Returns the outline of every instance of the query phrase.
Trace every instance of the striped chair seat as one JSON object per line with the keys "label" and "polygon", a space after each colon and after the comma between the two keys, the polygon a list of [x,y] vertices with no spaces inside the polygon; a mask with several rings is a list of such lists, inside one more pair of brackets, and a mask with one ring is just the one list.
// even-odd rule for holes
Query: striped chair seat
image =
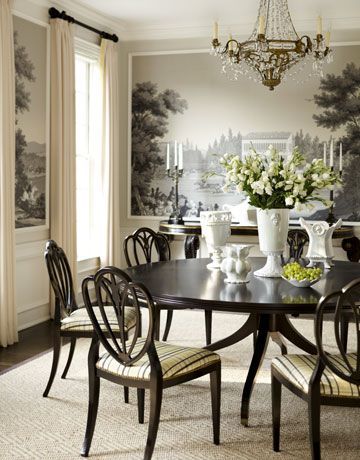
{"label": "striped chair seat", "polygon": [[[79,308],[61,321],[61,331],[87,332],[93,330],[93,326],[87,312],[86,308]],[[126,307],[125,314],[125,331],[128,331],[136,325],[136,316],[135,309],[131,307]],[[107,317],[111,326],[114,331],[119,331],[119,328],[117,320],[113,307],[105,307]],[[94,311],[101,327],[104,326],[99,307],[94,307]]]}
{"label": "striped chair seat", "polygon": [[[181,376],[220,361],[219,355],[210,351],[200,348],[196,348],[184,347],[156,341],[154,342],[162,369],[163,380]],[[138,380],[149,380],[151,368],[147,353],[138,361],[132,365],[124,366],[106,352],[100,356],[96,366],[97,368],[111,374]],[[132,355],[135,356],[143,347],[145,339],[140,338],[135,345]]]}
{"label": "striped chair seat", "polygon": [[[317,361],[317,356],[311,355],[283,355],[272,360],[272,367],[278,372],[287,380],[298,388],[303,392],[307,394],[309,389],[309,382]],[[320,389],[321,395],[328,396],[352,397],[358,398],[360,395],[360,386],[352,384],[342,379],[331,371],[327,366],[321,376]],[[329,360],[338,368],[347,373],[345,366],[343,364],[343,358],[339,355],[330,355]],[[356,354],[347,354],[348,361],[356,368]]]}

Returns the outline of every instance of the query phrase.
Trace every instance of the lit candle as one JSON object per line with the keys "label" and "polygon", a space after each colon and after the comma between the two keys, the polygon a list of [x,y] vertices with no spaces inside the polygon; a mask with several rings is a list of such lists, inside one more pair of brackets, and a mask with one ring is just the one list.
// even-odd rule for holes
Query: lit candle
{"label": "lit candle", "polygon": [[183,145],[181,142],[179,145],[179,156],[178,154],[179,160],[179,170],[182,170],[183,168]]}
{"label": "lit candle", "polygon": [[258,34],[260,34],[264,35],[265,31],[265,18],[264,16],[260,16],[259,19],[258,30]]}
{"label": "lit candle", "polygon": [[322,17],[320,16],[318,16],[317,21],[317,35],[321,35],[322,33]]}
{"label": "lit candle", "polygon": [[178,157],[177,146],[177,142],[175,139],[174,146],[174,165],[175,167],[178,166]]}
{"label": "lit candle", "polygon": [[325,37],[325,46],[328,47],[330,46],[330,34],[331,36],[330,30],[326,32]]}
{"label": "lit candle", "polygon": [[166,169],[169,170],[170,168],[170,147],[169,143],[167,143],[167,147],[166,160]]}
{"label": "lit candle", "polygon": [[325,142],[324,141],[323,148],[323,160],[325,167],[326,165],[326,160],[327,146]]}
{"label": "lit candle", "polygon": [[213,29],[213,40],[218,40],[218,23],[216,22],[214,22]]}
{"label": "lit candle", "polygon": [[342,147],[342,143],[340,143],[340,145],[339,150],[340,148],[339,155],[339,172],[342,172],[343,168],[343,156]]}
{"label": "lit candle", "polygon": [[333,140],[332,138],[330,145],[330,157],[329,166],[332,167],[334,166],[334,157],[333,144]]}

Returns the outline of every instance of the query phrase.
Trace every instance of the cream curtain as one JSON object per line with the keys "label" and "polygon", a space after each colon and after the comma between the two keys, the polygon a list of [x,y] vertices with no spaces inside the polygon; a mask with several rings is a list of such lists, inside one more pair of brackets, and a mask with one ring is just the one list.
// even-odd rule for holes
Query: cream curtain
{"label": "cream curtain", "polygon": [[15,295],[15,234],[14,230],[15,220],[15,70],[14,59],[13,26],[11,10],[13,0],[0,0],[0,345],[4,347],[18,341],[17,326],[17,317]]}
{"label": "cream curtain", "polygon": [[120,237],[119,207],[116,199],[119,195],[119,182],[117,179],[119,176],[119,125],[118,58],[117,60],[118,53],[117,46],[113,41],[102,39],[100,60],[102,80],[103,126],[102,134],[103,138],[101,157],[101,211],[102,217],[99,231],[100,253],[101,265],[115,265],[119,266],[121,246]]}
{"label": "cream curtain", "polygon": [[77,258],[76,235],[76,167],[75,144],[75,65],[74,40],[71,25],[66,21],[59,19],[51,19],[51,121],[50,188],[50,229],[51,236],[65,251],[72,271],[75,288],[77,284]]}

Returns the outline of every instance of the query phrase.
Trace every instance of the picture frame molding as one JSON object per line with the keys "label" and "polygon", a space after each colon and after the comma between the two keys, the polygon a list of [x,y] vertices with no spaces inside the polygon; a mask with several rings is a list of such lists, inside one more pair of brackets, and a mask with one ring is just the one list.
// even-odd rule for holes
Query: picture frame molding
{"label": "picture frame molding", "polygon": [[12,10],[12,15],[33,23],[43,27],[46,29],[46,87],[45,89],[46,93],[45,116],[45,132],[46,154],[46,164],[45,187],[45,224],[37,226],[32,226],[21,228],[15,228],[15,233],[20,235],[37,231],[50,230],[50,221],[49,217],[50,209],[50,24],[41,20],[34,18],[15,9]]}
{"label": "picture frame molding", "polygon": [[[134,57],[145,56],[175,55],[178,54],[209,54],[209,48],[195,48],[193,49],[167,50],[141,51],[131,52],[128,53],[128,115],[127,144],[127,160],[128,164],[127,169],[127,202],[126,206],[127,210],[127,219],[139,221],[140,220],[158,222],[167,218],[167,216],[137,216],[131,214],[131,185],[132,173],[131,169],[132,145],[132,100],[133,78],[133,71],[132,66]],[[347,46],[360,46],[360,41],[339,41],[337,42],[331,42],[331,46],[335,48]],[[360,222],[347,221],[343,224],[346,226],[360,226]],[[199,218],[184,218],[184,221],[199,221]],[[290,219],[290,224],[298,224],[297,219]],[[314,219],[313,223],[320,222]]]}

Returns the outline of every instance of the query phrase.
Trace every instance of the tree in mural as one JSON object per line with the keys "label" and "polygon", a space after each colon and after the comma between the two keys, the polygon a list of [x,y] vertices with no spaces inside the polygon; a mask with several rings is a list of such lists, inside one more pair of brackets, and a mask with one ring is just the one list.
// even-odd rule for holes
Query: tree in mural
{"label": "tree in mural", "polygon": [[341,128],[345,128],[345,134],[340,140],[343,144],[343,150],[345,154],[345,166],[343,174],[344,186],[341,192],[336,199],[336,206],[341,210],[341,214],[351,220],[360,220],[360,178],[359,162],[360,148],[360,68],[353,63],[348,63],[340,75],[329,74],[321,80],[320,87],[321,93],[314,96],[314,101],[324,112],[313,116],[318,126],[333,130]]}
{"label": "tree in mural", "polygon": [[[33,218],[45,219],[45,194],[43,193],[34,197],[34,190],[29,180],[25,159],[27,144],[26,138],[21,128],[17,126],[15,144],[16,149],[15,168],[15,205]],[[16,115],[30,110],[31,100],[30,92],[26,88],[26,82],[35,82],[34,65],[30,59],[25,47],[19,44],[17,32],[15,30],[14,35],[15,65],[15,111]],[[18,125],[18,117],[16,117],[16,125]]]}
{"label": "tree in mural", "polygon": [[184,113],[188,106],[186,100],[182,99],[176,91],[169,89],[159,92],[157,84],[149,82],[137,83],[132,93],[132,157],[131,161],[132,173],[132,210],[133,214],[143,214],[144,201],[150,194],[150,185],[156,169],[164,164],[163,158],[159,155],[160,151],[159,141],[163,138],[168,131],[168,119],[170,114]]}
{"label": "tree in mural", "polygon": [[304,134],[303,130],[301,128],[300,131],[295,134],[294,139],[294,145],[298,147],[299,149],[304,155],[307,161],[311,162],[315,158],[323,158],[323,141],[322,143],[316,135],[313,139],[309,133]]}
{"label": "tree in mural", "polygon": [[[15,59],[15,111],[16,115],[29,110],[31,99],[30,94],[25,87],[25,81],[35,81],[33,64],[30,60],[24,46],[20,46],[18,42],[18,35],[15,30],[14,37]],[[15,174],[15,202],[17,206],[23,207],[22,197],[30,185],[25,170],[23,156],[27,145],[25,136],[22,131],[21,128],[17,127],[16,132],[16,158],[15,163],[16,167]],[[19,122],[16,118],[16,124]]]}

